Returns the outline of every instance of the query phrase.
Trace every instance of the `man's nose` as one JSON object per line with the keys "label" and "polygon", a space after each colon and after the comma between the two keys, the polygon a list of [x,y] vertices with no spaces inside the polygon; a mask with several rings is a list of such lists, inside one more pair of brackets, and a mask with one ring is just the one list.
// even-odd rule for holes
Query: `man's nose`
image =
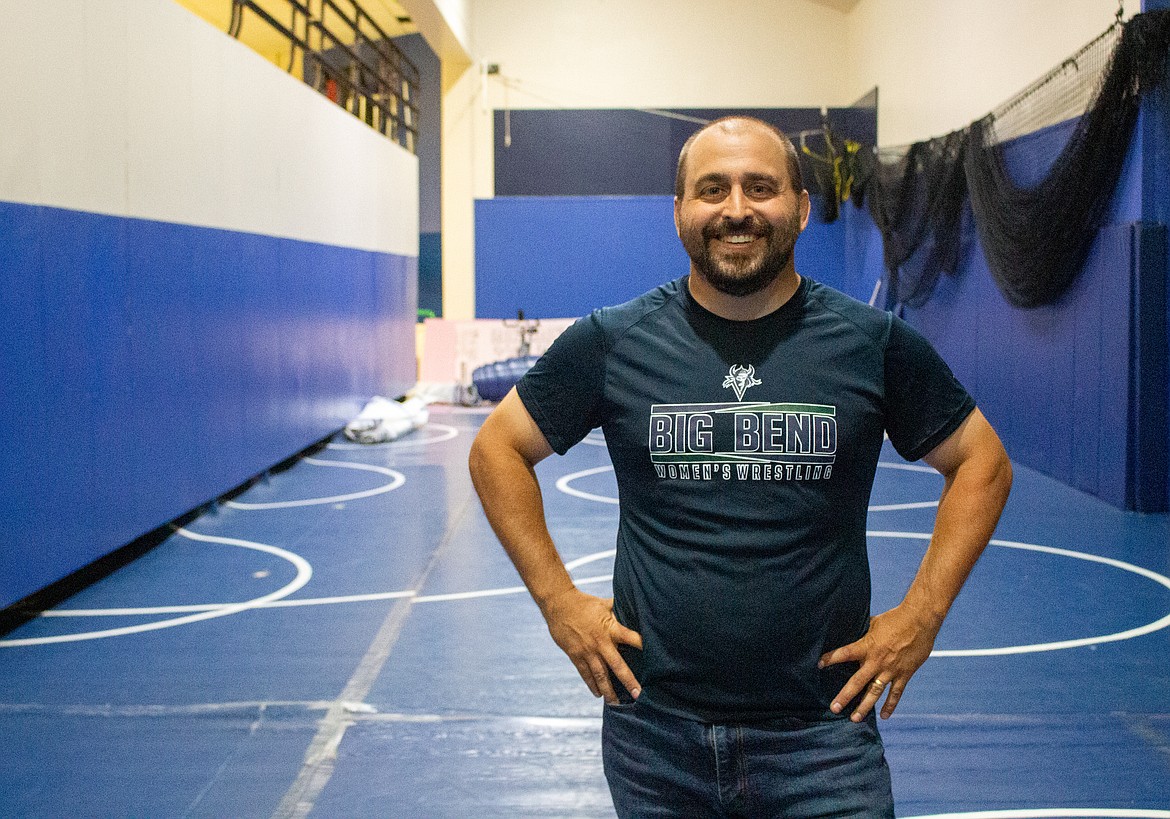
{"label": "man's nose", "polygon": [[750,202],[741,188],[737,186],[733,186],[724,202],[724,217],[731,220],[738,221],[750,217],[751,213]]}

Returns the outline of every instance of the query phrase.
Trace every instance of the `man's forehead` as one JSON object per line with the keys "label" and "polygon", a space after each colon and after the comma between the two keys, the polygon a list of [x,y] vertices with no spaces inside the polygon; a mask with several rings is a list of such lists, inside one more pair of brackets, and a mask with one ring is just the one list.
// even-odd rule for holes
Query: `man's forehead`
{"label": "man's forehead", "polygon": [[696,138],[689,151],[688,162],[688,173],[693,179],[695,175],[720,172],[719,166],[742,166],[754,173],[774,175],[787,180],[787,158],[785,148],[779,138],[770,130],[749,122],[732,122],[720,124],[703,132]]}

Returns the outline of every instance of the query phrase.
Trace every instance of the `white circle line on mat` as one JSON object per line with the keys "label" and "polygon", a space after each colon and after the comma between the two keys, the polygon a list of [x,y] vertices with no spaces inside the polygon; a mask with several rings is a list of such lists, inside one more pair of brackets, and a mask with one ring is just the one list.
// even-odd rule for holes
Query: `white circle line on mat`
{"label": "white circle line on mat", "polygon": [[[413,602],[440,602],[519,594],[526,592],[524,586],[517,586],[433,595],[415,595],[410,591],[380,593],[297,600],[282,600],[308,582],[312,567],[297,555],[275,547],[238,540],[199,535],[179,529],[178,533],[196,540],[205,540],[255,548],[285,557],[298,566],[298,578],[282,589],[269,595],[234,604],[206,604],[198,606],[73,610],[57,610],[46,617],[135,615],[195,611],[200,613],[165,621],[98,632],[21,640],[0,640],[0,646],[27,645],[114,636],[168,627],[238,612],[250,608],[320,605],[413,597]],[[931,657],[965,657],[1010,655],[1068,649],[1135,638],[1170,627],[1170,613],[1162,618],[1141,626],[1115,633],[1055,642],[987,648],[934,650]],[[1170,590],[1170,578],[1153,571],[1124,561],[1067,549],[993,538],[989,545],[1079,559],[1116,568],[1147,578]],[[931,533],[889,531],[867,531],[867,537],[929,541]],[[566,569],[570,571],[592,562],[614,557],[617,550],[608,549],[580,557],[566,563]],[[578,585],[609,582],[613,575],[606,574],[575,580]]]}
{"label": "white circle line on mat", "polygon": [[[1103,635],[1060,641],[1023,645],[976,649],[934,650],[931,657],[954,657],[997,656],[1041,652],[1074,648],[1131,639],[1170,627],[1170,613],[1161,618],[1145,625],[1122,631]],[[1067,549],[993,538],[989,545],[1068,557],[1118,568],[1149,579],[1170,590],[1170,578],[1160,574],[1124,561]],[[867,537],[930,540],[932,534],[888,531],[867,531]]]}
{"label": "white circle line on mat", "polygon": [[[411,602],[419,603],[442,602],[519,594],[525,593],[527,589],[523,586],[514,586],[495,589],[418,596]],[[608,574],[584,578],[574,579],[574,584],[578,586],[607,582],[612,580],[612,575]]]}
{"label": "white circle line on mat", "polygon": [[235,546],[269,553],[288,561],[296,568],[296,575],[289,583],[273,592],[248,600],[174,618],[112,629],[42,637],[7,639],[0,640],[0,647],[28,646],[81,641],[123,636],[174,627],[191,623],[235,614],[251,608],[258,608],[294,593],[308,583],[312,576],[312,567],[303,557],[281,548],[257,542],[195,533],[183,528],[176,528],[175,533],[190,540]]}
{"label": "white circle line on mat", "polygon": [[[38,616],[49,618],[123,616],[136,616],[216,610],[236,604],[228,603],[209,603],[203,604],[125,608],[83,609],[56,609],[43,612]],[[315,598],[281,599],[255,605],[254,608],[281,608],[356,602],[369,602],[415,596],[415,591],[407,591],[384,592]]]}
{"label": "white circle line on mat", "polygon": [[[414,598],[412,602],[440,602],[517,594],[526,592],[524,585],[493,589],[430,595],[418,595],[413,590],[297,599],[277,599],[264,602],[248,601],[248,608],[269,608],[298,607],[360,602],[371,602],[408,597]],[[178,613],[215,611],[242,605],[237,603],[213,603],[169,606],[104,608],[100,609],[58,609],[42,612],[39,616],[48,618],[138,616]],[[565,566],[570,571],[582,565],[614,556],[616,550],[610,549],[577,558]],[[576,585],[587,585],[611,581],[612,574],[575,579]]]}
{"label": "white circle line on mat", "polygon": [[405,483],[405,476],[394,470],[384,467],[360,463],[327,460],[305,457],[303,462],[316,466],[340,468],[374,472],[391,478],[391,482],[379,487],[341,495],[296,500],[256,503],[233,501],[225,501],[224,505],[232,508],[249,511],[291,508],[345,502],[374,496],[395,490]]}
{"label": "white circle line on mat", "polygon": [[555,485],[558,490],[568,495],[592,501],[616,505],[620,502],[617,498],[598,495],[576,489],[570,485],[575,480],[597,474],[613,471],[612,464],[583,470],[565,475],[558,479]]}

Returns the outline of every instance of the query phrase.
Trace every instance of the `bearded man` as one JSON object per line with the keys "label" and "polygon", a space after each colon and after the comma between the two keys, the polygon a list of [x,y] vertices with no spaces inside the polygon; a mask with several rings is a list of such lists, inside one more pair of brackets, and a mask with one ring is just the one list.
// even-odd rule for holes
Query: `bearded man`
{"label": "bearded man", "polygon": [[[742,116],[709,123],[690,138],[679,155],[674,222],[691,262],[688,274],[621,306],[599,310],[570,327],[487,418],[471,450],[471,474],[488,519],[544,616],[551,633],[595,696],[604,697],[603,762],[617,812],[621,817],[893,817],[890,780],[873,708],[890,718],[912,676],[927,658],[946,614],[994,530],[1011,485],[1011,465],[994,430],[931,346],[904,322],[797,274],[793,252],[811,210],[793,143],[770,124]],[[555,451],[561,455],[597,426],[603,428],[619,489],[620,515],[611,601],[575,588],[546,527],[534,465]],[[865,527],[869,498],[884,435],[906,460],[923,459],[945,477],[932,539],[914,580],[900,605],[872,618]]]}

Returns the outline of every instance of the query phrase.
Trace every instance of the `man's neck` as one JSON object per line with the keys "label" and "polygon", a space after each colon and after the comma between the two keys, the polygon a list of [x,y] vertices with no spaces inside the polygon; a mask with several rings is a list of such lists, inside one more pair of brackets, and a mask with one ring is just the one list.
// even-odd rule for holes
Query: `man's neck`
{"label": "man's neck", "polygon": [[777,310],[791,299],[799,287],[801,279],[794,268],[789,268],[763,289],[747,296],[731,296],[715,288],[692,267],[688,283],[690,294],[702,307],[720,317],[734,321],[748,321],[763,317]]}

